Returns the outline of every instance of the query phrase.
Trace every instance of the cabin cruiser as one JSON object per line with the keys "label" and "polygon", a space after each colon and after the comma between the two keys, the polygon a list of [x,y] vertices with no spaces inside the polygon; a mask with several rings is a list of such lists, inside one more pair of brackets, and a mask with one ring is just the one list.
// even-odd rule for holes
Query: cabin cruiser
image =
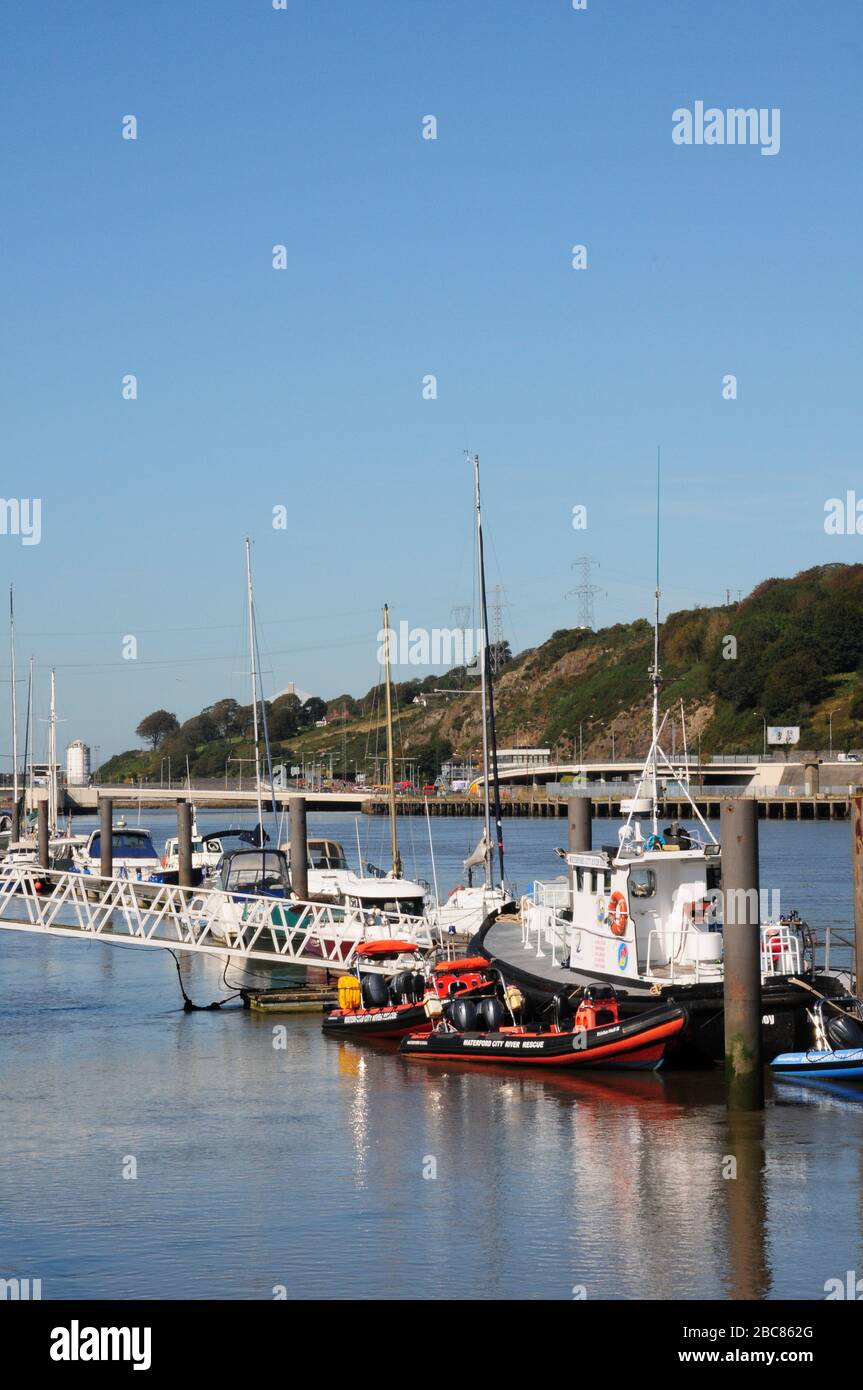
{"label": "cabin cruiser", "polygon": [[[121,821],[112,828],[112,875],[116,877],[140,881],[158,879],[162,866],[149,831],[140,827],[128,827]],[[98,875],[101,871],[101,828],[96,828],[87,836],[76,839],[73,849],[70,870],[77,873]]]}
{"label": "cabin cruiser", "polygon": [[244,925],[259,918],[261,899],[274,899],[272,910],[266,909],[269,924],[277,929],[304,932],[314,925],[325,945],[338,939],[348,948],[372,935],[383,936],[392,933],[413,933],[420,945],[431,946],[431,937],[423,920],[423,887],[404,880],[368,878],[346,873],[337,897],[322,898],[317,902],[299,900],[292,890],[287,855],[280,849],[242,849],[225,852],[207,890],[196,897],[190,905],[191,915],[200,922],[208,922],[214,940],[233,946],[241,939]]}
{"label": "cabin cruiser", "polygon": [[[307,879],[309,896],[316,898],[335,898],[339,896],[341,884],[351,873],[344,848],[340,842],[325,837],[307,839]],[[290,841],[281,844],[280,848],[286,856],[289,869],[291,858]]]}
{"label": "cabin cruiser", "polygon": [[[235,827],[201,834],[198,830],[197,825],[193,823],[191,843],[192,867],[198,881],[210,877],[217,871],[224,856],[229,850],[258,845],[257,828],[250,830]],[[173,836],[167,838],[161,864],[165,881],[172,881],[171,877],[179,873],[179,837]]]}

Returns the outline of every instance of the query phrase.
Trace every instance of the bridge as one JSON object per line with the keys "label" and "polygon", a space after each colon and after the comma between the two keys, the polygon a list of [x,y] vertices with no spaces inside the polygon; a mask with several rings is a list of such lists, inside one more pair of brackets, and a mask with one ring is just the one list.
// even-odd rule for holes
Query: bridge
{"label": "bridge", "polygon": [[9,876],[0,887],[0,930],[102,942],[137,948],[166,948],[187,953],[209,954],[237,962],[254,962],[342,973],[352,962],[357,946],[364,940],[392,935],[431,950],[434,943],[426,920],[404,914],[389,914],[383,926],[379,913],[317,902],[225,893],[214,888],[203,892],[115,877],[41,870],[34,865],[7,870]]}
{"label": "bridge", "polygon": [[[173,807],[179,802],[191,800],[197,808],[209,808],[246,806],[257,808],[257,794],[255,790],[204,784],[190,787],[184,783],[167,787],[124,784],[104,784],[85,786],[65,786],[60,793],[61,810],[82,813],[97,813],[100,798],[109,798],[117,805],[152,807]],[[352,791],[335,791],[290,788],[262,791],[262,801],[265,811],[271,807],[274,798],[279,808],[288,808],[293,799],[304,797],[308,811],[362,811],[368,801],[387,800],[385,795],[362,788]],[[48,787],[36,786],[26,797],[26,808],[31,809],[48,798]]]}

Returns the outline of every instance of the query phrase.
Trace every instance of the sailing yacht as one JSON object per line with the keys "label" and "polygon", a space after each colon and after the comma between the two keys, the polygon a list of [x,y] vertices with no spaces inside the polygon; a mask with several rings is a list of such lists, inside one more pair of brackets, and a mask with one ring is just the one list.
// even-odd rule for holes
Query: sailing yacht
{"label": "sailing yacht", "polygon": [[[493,687],[490,654],[486,637],[488,626],[480,481],[479,456],[474,454],[472,460],[474,483],[475,538],[483,629],[483,639],[479,662],[483,759],[483,791],[484,825],[480,841],[463,863],[469,882],[453,889],[445,902],[436,908],[433,918],[442,936],[473,937],[490,918],[512,904],[504,877],[504,857]],[[494,882],[494,844],[491,831],[493,793],[500,881]],[[473,870],[481,866],[483,874],[482,883],[472,884]]]}
{"label": "sailing yacht", "polygon": [[[427,922],[423,919],[424,885],[403,880],[393,805],[391,809],[392,870],[388,875],[363,877],[349,870],[341,850],[339,866],[328,873],[326,890],[302,903],[291,887],[288,859],[285,849],[265,849],[260,747],[262,730],[268,759],[271,764],[265,707],[259,687],[257,637],[249,539],[245,541],[245,553],[258,823],[256,848],[227,850],[212,869],[212,877],[202,893],[191,901],[190,911],[197,919],[209,921],[214,939],[232,946],[243,936],[244,924],[260,896],[282,898],[282,905],[274,904],[272,922],[280,930],[306,930],[308,921],[315,920],[314,907],[324,903],[330,908],[332,938],[349,946],[368,937],[416,932],[419,944],[430,945]],[[389,667],[387,663],[387,730],[391,788],[393,779],[392,711]],[[272,767],[268,768],[268,785],[273,788]]]}

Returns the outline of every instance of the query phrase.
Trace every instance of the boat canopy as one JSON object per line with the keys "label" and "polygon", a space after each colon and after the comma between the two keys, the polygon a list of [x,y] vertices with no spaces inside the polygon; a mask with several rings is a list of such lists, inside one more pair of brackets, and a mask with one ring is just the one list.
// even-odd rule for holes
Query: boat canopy
{"label": "boat canopy", "polygon": [[356,948],[355,955],[365,958],[379,958],[404,954],[419,954],[417,944],[404,941],[391,939],[383,939],[360,943]]}

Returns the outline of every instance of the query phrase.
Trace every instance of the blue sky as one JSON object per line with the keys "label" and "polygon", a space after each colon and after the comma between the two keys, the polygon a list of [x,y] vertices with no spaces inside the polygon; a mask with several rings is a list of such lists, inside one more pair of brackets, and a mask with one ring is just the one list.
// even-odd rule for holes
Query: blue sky
{"label": "blue sky", "polygon": [[[5,7],[2,18],[2,399],[5,496],[42,498],[42,543],[0,535],[0,581],[15,583],[20,663],[36,655],[42,716],[51,662],[57,670],[62,742],[82,736],[107,754],[132,745],[138,719],[161,704],[184,718],[226,693],[246,700],[242,537],[252,537],[267,694],[289,682],[328,696],[373,684],[380,603],[415,626],[450,626],[452,607],[472,599],[471,484],[463,449],[481,453],[491,581],[506,586],[508,636],[517,650],[577,621],[570,564],[586,553],[599,559],[597,617],[602,624],[649,613],[652,596],[653,457],[662,443],[665,493],[664,609],[683,607],[821,562],[860,559],[860,538],[824,535],[824,500],[863,483],[859,461],[861,203],[859,157],[863,32],[859,4],[731,0],[711,7],[684,0],[591,0],[581,13],[567,0],[290,0],[284,13],[265,0],[151,0],[145,5],[43,3]],[[680,147],[671,142],[672,110],[695,104],[781,108],[781,151],[772,158],[751,147]],[[572,244],[588,246],[588,270],[570,268]],[[121,399],[124,374],[138,376],[139,400]],[[138,661],[122,660],[123,635],[138,636]],[[571,528],[573,505],[588,506],[588,531]],[[738,400],[722,400],[724,374],[738,376]],[[288,269],[271,268],[275,243],[288,246]],[[139,120],[137,141],[120,139],[126,114]],[[425,115],[438,117],[438,140],[421,139]],[[436,375],[438,399],[422,400],[421,380]],[[271,527],[276,505],[288,507],[288,531]]]}

